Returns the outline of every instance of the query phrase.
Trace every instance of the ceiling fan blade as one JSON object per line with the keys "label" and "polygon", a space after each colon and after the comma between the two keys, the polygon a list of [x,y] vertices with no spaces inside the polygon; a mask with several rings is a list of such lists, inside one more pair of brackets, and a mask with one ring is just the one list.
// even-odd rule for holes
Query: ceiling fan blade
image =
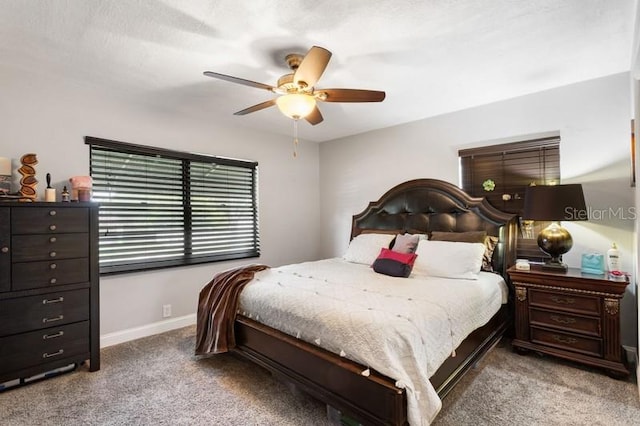
{"label": "ceiling fan blade", "polygon": [[275,98],[252,106],[242,110],[234,113],[234,115],[244,115],[261,110],[267,108],[276,104]]}
{"label": "ceiling fan blade", "polygon": [[209,71],[205,71],[203,74],[206,76],[223,80],[252,87],[257,88],[268,90],[273,92],[275,88],[269,85],[240,78],[218,73],[213,72]]}
{"label": "ceiling fan blade", "polygon": [[332,54],[326,49],[314,45],[307,53],[298,67],[294,75],[294,83],[299,84],[305,87],[313,87],[322,75],[327,66]]}
{"label": "ceiling fan blade", "polygon": [[327,102],[380,102],[384,100],[386,95],[384,91],[378,91],[354,89],[323,89],[315,91],[318,93],[322,93],[326,94],[326,98],[321,96],[317,98]]}
{"label": "ceiling fan blade", "polygon": [[310,114],[309,114],[305,117],[306,121],[310,123],[311,125],[315,125],[320,123],[323,121],[323,117],[317,105],[316,105]]}

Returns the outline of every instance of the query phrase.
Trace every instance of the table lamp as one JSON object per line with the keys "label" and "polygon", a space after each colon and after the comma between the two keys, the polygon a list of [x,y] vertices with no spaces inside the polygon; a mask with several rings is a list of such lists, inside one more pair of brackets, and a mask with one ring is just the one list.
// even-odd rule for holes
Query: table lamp
{"label": "table lamp", "polygon": [[560,271],[567,271],[567,265],[562,262],[561,256],[569,251],[574,243],[571,234],[560,225],[559,221],[572,221],[587,220],[588,218],[583,192],[581,184],[565,184],[567,185],[534,186],[526,187],[524,205],[523,220],[551,221],[551,224],[540,232],[537,238],[537,242],[540,249],[551,257],[543,265],[543,269],[550,269]]}

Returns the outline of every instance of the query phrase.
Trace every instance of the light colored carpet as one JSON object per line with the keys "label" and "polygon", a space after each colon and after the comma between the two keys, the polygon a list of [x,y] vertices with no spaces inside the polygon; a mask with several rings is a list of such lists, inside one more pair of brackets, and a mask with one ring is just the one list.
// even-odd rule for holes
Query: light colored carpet
{"label": "light colored carpet", "polygon": [[[0,424],[8,426],[50,425],[328,425],[325,406],[305,395],[291,390],[264,370],[245,361],[226,354],[203,360],[196,360],[193,354],[195,327],[185,328],[107,348],[102,351],[102,370],[90,374],[83,366],[76,372],[0,393]],[[617,381],[602,374],[549,358],[541,358],[535,355],[523,356],[512,353],[508,344],[501,344],[474,370],[467,375],[444,401],[443,408],[434,425],[585,425],[625,425],[640,424],[640,406],[635,380]]]}

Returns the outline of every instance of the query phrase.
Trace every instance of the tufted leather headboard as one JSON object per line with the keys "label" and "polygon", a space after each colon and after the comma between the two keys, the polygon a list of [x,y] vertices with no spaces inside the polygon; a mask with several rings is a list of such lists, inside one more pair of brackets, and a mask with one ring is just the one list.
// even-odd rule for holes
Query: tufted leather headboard
{"label": "tufted leather headboard", "polygon": [[506,270],[515,263],[517,222],[515,215],[502,212],[494,208],[483,198],[473,198],[452,183],[434,179],[418,179],[403,183],[389,190],[377,201],[372,201],[364,211],[353,217],[351,238],[366,230],[382,230],[392,232],[424,233],[429,234],[434,231],[456,232],[473,231],[486,231],[488,235],[497,236],[499,241],[492,259],[494,271],[499,272],[506,278]]}

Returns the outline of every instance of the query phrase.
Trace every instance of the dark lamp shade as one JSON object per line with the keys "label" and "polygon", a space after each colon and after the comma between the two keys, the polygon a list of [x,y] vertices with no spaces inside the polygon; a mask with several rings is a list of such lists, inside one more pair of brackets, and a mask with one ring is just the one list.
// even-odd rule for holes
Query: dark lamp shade
{"label": "dark lamp shade", "polygon": [[526,188],[524,204],[523,219],[527,220],[550,221],[575,221],[588,220],[588,216],[582,188],[582,184],[565,184],[567,185],[540,186],[531,186]]}

